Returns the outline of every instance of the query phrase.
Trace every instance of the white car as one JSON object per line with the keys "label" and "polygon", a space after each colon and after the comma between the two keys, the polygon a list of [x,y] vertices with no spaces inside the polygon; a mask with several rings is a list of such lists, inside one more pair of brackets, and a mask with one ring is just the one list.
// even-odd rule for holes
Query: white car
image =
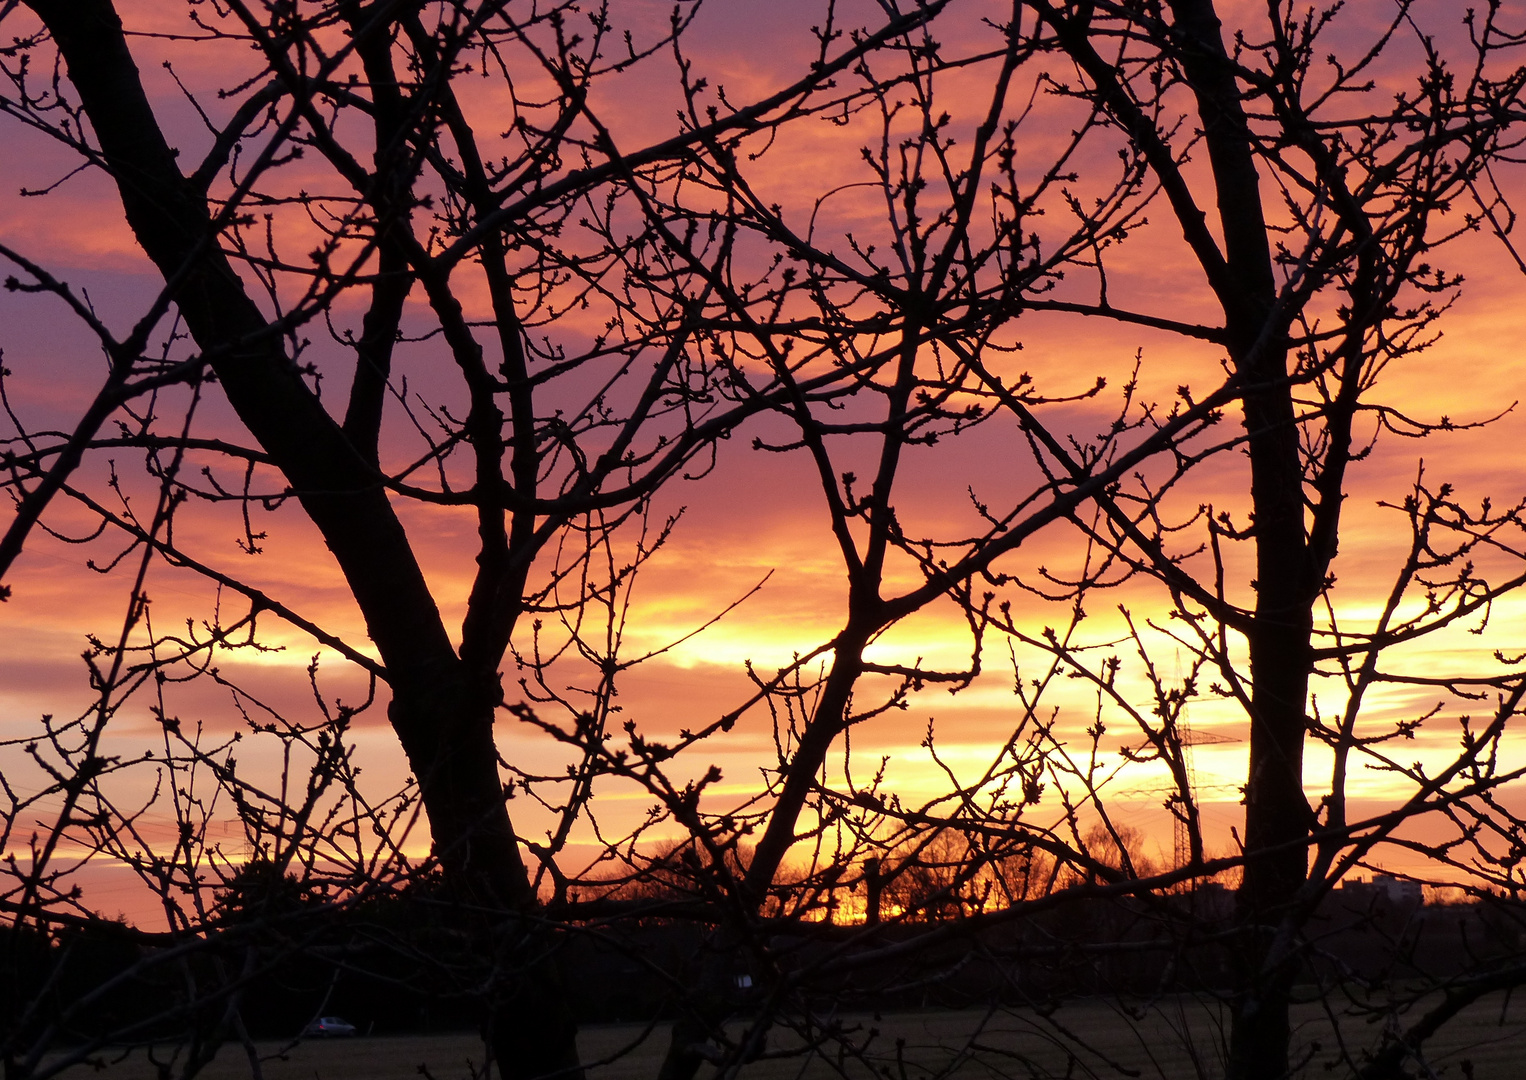
{"label": "white car", "polygon": [[338,1017],[327,1016],[318,1018],[307,1025],[303,1031],[303,1036],[324,1038],[339,1037],[351,1037],[357,1035],[357,1030],[355,1026]]}

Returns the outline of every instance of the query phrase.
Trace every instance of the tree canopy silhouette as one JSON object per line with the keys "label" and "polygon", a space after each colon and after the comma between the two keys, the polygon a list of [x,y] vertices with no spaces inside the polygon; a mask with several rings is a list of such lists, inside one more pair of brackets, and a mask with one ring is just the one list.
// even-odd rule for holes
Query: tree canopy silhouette
{"label": "tree canopy silhouette", "polygon": [[[4,744],[7,961],[34,973],[68,968],[62,934],[104,922],[79,873],[88,861],[130,867],[165,912],[165,929],[118,928],[136,947],[93,990],[12,1010],[3,1035],[8,1076],[47,1077],[110,1046],[162,1039],[166,1015],[189,1031],[188,1077],[231,1039],[259,1060],[239,1010],[249,982],[294,956],[371,957],[379,940],[475,997],[504,1077],[578,1076],[579,948],[610,947],[656,970],[672,1025],[662,1080],[756,1061],[776,1024],[871,1068],[878,1050],[812,1006],[822,992],[886,1001],[971,963],[1055,966],[1045,994],[1062,995],[1075,948],[1163,955],[1156,987],[1209,992],[1230,1016],[1222,1075],[1269,1080],[1300,1068],[1291,1015],[1299,982],[1329,994],[1349,973],[1314,944],[1334,892],[1387,845],[1422,853],[1434,878],[1492,896],[1520,889],[1510,743],[1526,681],[1503,644],[1459,650],[1456,670],[1410,669],[1415,648],[1487,618],[1523,582],[1520,504],[1463,496],[1424,472],[1387,506],[1400,545],[1344,537],[1361,465],[1393,443],[1486,421],[1417,416],[1383,382],[1393,367],[1422,364],[1463,281],[1439,263],[1482,232],[1508,257],[1523,74],[1502,4],[1435,28],[1403,0],[1374,28],[1338,8],[1227,13],[1211,1],[827,4],[764,79],[727,74],[704,46],[705,8],[462,1],[191,2],[173,26],[105,0],[24,0],[3,7],[6,129],[56,176],[26,197],[48,215],[76,173],[107,180],[140,284],[103,304],[37,249],[0,243],[17,320],[71,319],[106,358],[94,384],[7,372],[4,474],[15,512],[0,542],[5,597],[40,576],[25,552],[53,537],[83,544],[122,616],[87,638],[88,709],[38,721]],[[624,712],[619,689],[679,642],[650,646],[633,585],[670,548],[681,510],[744,453],[755,469],[794,468],[843,589],[811,600],[828,634],[777,666],[749,665],[736,701],[703,714],[677,691],[659,718]],[[1010,657],[1015,694],[979,765],[951,762],[931,720],[921,746],[944,783],[926,799],[895,790],[875,739],[928,691],[990,686],[992,651]],[[1372,1077],[1395,1075],[1445,1020],[1524,972],[1488,949],[1472,965],[1425,972],[1444,993],[1373,994],[1361,1007],[1394,1018],[1373,1046],[1342,1042],[1339,1064]],[[1207,702],[1244,726],[1244,810],[1229,849],[1204,827],[1185,711]],[[333,701],[315,658],[307,716],[222,665],[295,633],[349,669],[355,694]],[[99,995],[175,968],[190,989],[162,1017],[80,1026]],[[1142,851],[1120,777],[1155,775],[1184,842],[1172,861]],[[1112,386],[1077,345],[1062,363],[1026,366],[1026,340],[1077,341],[1095,325],[1140,359]],[[361,779],[361,736],[378,701],[412,774],[399,789]],[[305,537],[315,580],[275,587],[256,568],[273,531]],[[212,597],[170,631],[149,590],[191,579]],[[1445,721],[1461,725],[1456,751],[1412,765],[1394,748]],[[1346,559],[1390,567],[1375,604],[1336,587]],[[1352,776],[1380,769],[1400,793],[1378,814],[1356,808]],[[1399,716],[1371,703],[1389,686],[1421,687],[1441,703]],[[1233,958],[1196,982],[1173,983],[1178,962],[1224,945]],[[740,744],[757,760],[741,795],[716,762]],[[1161,393],[1142,340],[1191,376]],[[726,596],[693,634],[749,616],[746,597]],[[415,928],[380,910],[395,898],[432,913]],[[224,689],[233,721],[203,714],[205,685]],[[367,945],[336,945],[321,927],[339,916]],[[613,791],[640,794],[646,814],[620,819]],[[358,622],[315,599],[332,579]]]}

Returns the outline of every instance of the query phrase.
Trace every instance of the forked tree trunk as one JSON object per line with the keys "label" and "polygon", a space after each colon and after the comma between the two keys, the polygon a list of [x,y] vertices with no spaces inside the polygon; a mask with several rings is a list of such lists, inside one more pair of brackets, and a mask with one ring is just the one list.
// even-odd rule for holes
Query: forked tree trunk
{"label": "forked tree trunk", "polygon": [[310,391],[223,253],[205,198],[186,181],[155,117],[111,0],[26,0],[51,32],[120,194],[126,218],[139,244],[173,288],[173,300],[244,425],[276,464],[335,556],[383,659],[392,696],[389,717],[417,776],[437,853],[461,904],[466,930],[479,939],[495,938],[498,955],[519,966],[495,1004],[489,1027],[500,1069],[511,1080],[526,1080],[557,1071],[573,1080],[580,1075],[573,1020],[555,963],[534,932],[536,903],[505,806],[493,740],[493,721],[499,693],[495,672],[472,671],[457,654],[409,543],[366,452],[359,451]]}

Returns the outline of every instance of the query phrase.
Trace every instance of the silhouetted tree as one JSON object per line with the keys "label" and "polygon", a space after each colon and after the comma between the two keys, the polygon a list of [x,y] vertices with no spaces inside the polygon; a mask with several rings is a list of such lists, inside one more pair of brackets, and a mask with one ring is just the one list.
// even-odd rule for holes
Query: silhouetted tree
{"label": "silhouetted tree", "polygon": [[[1204,928],[1182,890],[1237,873],[1236,972],[1226,1074],[1240,1080],[1289,1074],[1291,990],[1310,955],[1304,929],[1330,890],[1416,814],[1451,814],[1459,837],[1429,854],[1455,869],[1473,844],[1479,881],[1517,886],[1498,750],[1526,687],[1513,670],[1399,676],[1379,662],[1386,653],[1478,613],[1519,583],[1518,508],[1472,507],[1422,478],[1396,508],[1412,537],[1382,615],[1355,632],[1337,609],[1334,570],[1353,473],[1383,431],[1420,435],[1452,423],[1414,421],[1378,395],[1378,375],[1423,350],[1459,280],[1431,266],[1435,251],[1503,205],[1482,183],[1512,152],[1521,83],[1496,6],[1466,19],[1470,40],[1449,58],[1402,3],[1375,36],[1281,2],[1227,32],[1212,0],[1009,3],[1000,16],[949,0],[881,4],[862,26],[828,2],[793,75],[745,102],[730,96],[687,41],[697,3],[652,27],[612,5],[235,0],[187,7],[194,34],[128,30],[111,0],[27,0],[1,8],[10,128],[113,184],[128,232],[157,285],[130,317],[106,314],[33,253],[0,245],[29,317],[64,309],[99,342],[107,372],[64,424],[32,424],[9,391],[4,469],[16,512],[0,543],[4,589],[27,587],[21,549],[41,528],[111,550],[91,566],[126,579],[121,626],[87,652],[92,708],[6,744],[40,779],[29,787],[7,768],[6,853],[45,816],[0,898],[16,944],[96,916],[69,887],[75,852],[131,865],[161,900],[171,932],[133,937],[150,969],[199,949],[219,962],[182,968],[216,1016],[197,1028],[186,1076],[242,1031],[238,990],[270,959],[259,934],[380,901],[421,872],[404,839],[422,813],[444,888],[412,895],[445,923],[486,1001],[496,1065],[509,1078],[581,1075],[562,949],[570,932],[617,940],[616,922],[683,921],[700,929],[690,978],[667,974],[675,1019],[662,1080],[754,1061],[781,1017],[814,1046],[873,1056],[812,1010],[811,991],[1074,903],[1128,901],[1173,949]],[[738,433],[762,453],[806,460],[845,583],[832,636],[775,670],[749,669],[753,693],[727,712],[662,731],[618,712],[620,677],[655,654],[629,655],[632,581],[673,529],[653,502],[668,484],[703,478]],[[954,769],[930,723],[922,746],[948,784],[916,803],[851,751],[929,686],[961,691],[982,677],[994,637],[1013,644],[1017,697],[985,767]],[[1209,349],[1214,359],[1165,405],[1134,378],[1111,389],[1082,361],[1032,376],[1020,367],[1019,320],[1104,322]],[[356,641],[197,539],[196,523],[233,523],[246,556],[261,552],[269,528],[309,528],[338,569],[370,642]],[[1207,682],[1249,722],[1242,848],[1215,856],[1203,836],[1183,711]],[[315,717],[304,721],[218,669],[218,656],[264,647],[279,619],[364,673],[365,699],[331,704],[311,667]],[[1386,749],[1424,717],[1372,730],[1362,699],[1378,683],[1404,679],[1462,700],[1494,689],[1499,699],[1440,773],[1402,764]],[[1112,803],[1104,737],[1119,718],[1132,727],[1125,763],[1164,768],[1187,841],[1184,865],[1152,863]],[[1106,589],[1152,582],[1173,624],[1124,617],[1143,677],[1083,631],[1086,605]],[[466,519],[474,531],[461,630],[450,632],[419,544],[435,522]],[[414,780],[380,794],[359,781],[354,720],[380,698]],[[1168,303],[1131,303],[1119,255],[1178,234],[1192,270]],[[710,756],[739,723],[763,716],[775,737],[758,789],[733,800]],[[8,1072],[46,1076],[137,1030],[106,1031],[61,1059],[30,1020],[5,1031]],[[860,171],[780,193],[770,170],[819,128]],[[213,612],[172,633],[154,622],[149,583],[183,572],[216,587]],[[1345,778],[1364,759],[1412,782],[1413,798],[1391,814],[1354,821]],[[999,448],[1001,477],[962,476],[921,506],[905,492],[913,470],[942,468],[970,444]],[[144,56],[216,72],[183,92],[203,128],[191,135],[145,83]],[[243,715],[235,735],[177,716],[178,683],[222,683]],[[939,612],[967,627],[967,662],[939,665],[896,636]],[[614,783],[649,796],[649,815],[619,836],[602,832],[597,793]],[[119,754],[113,737],[130,703],[142,701],[158,729],[152,754]],[[1305,800],[1304,746],[1313,738],[1335,755],[1335,776],[1317,809]],[[1087,735],[1066,736],[1059,689],[1078,680],[1097,695]],[[1403,47],[1419,50],[1412,83],[1385,97],[1366,80]],[[677,113],[665,136],[619,106],[636,85]],[[1198,477],[1245,463],[1234,507],[1206,506]],[[558,747],[566,767],[505,749],[495,720]],[[1025,544],[1063,531],[1077,556],[1067,569],[1030,560]],[[1328,674],[1344,686],[1338,717],[1314,711],[1310,684]],[[606,843],[585,873],[568,852],[583,822]],[[522,797],[551,825],[533,840],[508,812]],[[1153,659],[1165,633],[1189,661],[1175,680]],[[1361,1062],[1374,1077],[1403,1064],[1395,1042]],[[1517,977],[1498,964],[1455,1001]],[[215,823],[230,818],[245,851],[220,848]],[[176,823],[168,842],[146,827],[163,806]],[[739,1037],[724,1022],[744,1005],[755,1014]],[[1013,956],[1070,954],[1051,942]]]}

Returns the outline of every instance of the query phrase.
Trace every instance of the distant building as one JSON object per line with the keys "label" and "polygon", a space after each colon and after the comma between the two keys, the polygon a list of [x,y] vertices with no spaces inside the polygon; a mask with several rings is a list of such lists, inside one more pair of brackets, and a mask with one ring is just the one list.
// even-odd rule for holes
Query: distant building
{"label": "distant building", "polygon": [[1352,877],[1342,882],[1339,890],[1342,897],[1366,905],[1375,900],[1382,900],[1394,907],[1418,907],[1424,903],[1423,887],[1420,882],[1377,873],[1370,881]]}
{"label": "distant building", "polygon": [[1423,886],[1417,881],[1396,878],[1388,875],[1375,875],[1372,881],[1373,886],[1378,890],[1393,904],[1404,906],[1419,906],[1424,902]]}

